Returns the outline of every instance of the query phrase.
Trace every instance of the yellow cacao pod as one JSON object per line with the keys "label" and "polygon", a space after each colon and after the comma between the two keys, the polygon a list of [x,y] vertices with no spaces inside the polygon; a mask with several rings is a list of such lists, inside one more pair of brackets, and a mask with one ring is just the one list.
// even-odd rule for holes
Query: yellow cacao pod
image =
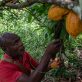
{"label": "yellow cacao pod", "polygon": [[69,34],[74,38],[76,38],[76,36],[80,34],[82,30],[80,29],[82,29],[81,25],[82,27],[80,19],[78,15],[72,11],[67,15],[66,20],[66,29]]}
{"label": "yellow cacao pod", "polygon": [[59,68],[60,60],[59,58],[55,58],[51,64],[51,66],[50,64],[51,68],[55,68],[53,69]]}
{"label": "yellow cacao pod", "polygon": [[57,6],[53,6],[49,9],[48,14],[48,18],[51,20],[56,20],[57,21],[62,19],[63,17],[64,16],[68,14],[70,10],[62,7]]}

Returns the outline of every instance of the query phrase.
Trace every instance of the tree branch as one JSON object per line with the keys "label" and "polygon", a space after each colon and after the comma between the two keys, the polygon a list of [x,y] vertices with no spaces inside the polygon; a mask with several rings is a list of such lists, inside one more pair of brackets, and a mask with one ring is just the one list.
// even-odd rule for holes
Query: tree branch
{"label": "tree branch", "polygon": [[32,5],[37,2],[34,1],[30,3],[26,2],[19,3],[15,4],[11,3],[7,3],[5,6],[15,9],[19,9],[27,7]]}
{"label": "tree branch", "polygon": [[25,2],[19,3],[13,4],[15,3],[8,3],[4,5],[7,7],[9,7],[13,9],[19,9],[27,7],[32,5],[36,3],[41,3],[44,4],[42,3],[54,4],[58,5],[62,7],[66,7],[71,9],[72,8],[76,5],[78,5],[78,2],[74,1],[68,2],[69,1],[57,0],[30,0],[32,1],[28,0]]}

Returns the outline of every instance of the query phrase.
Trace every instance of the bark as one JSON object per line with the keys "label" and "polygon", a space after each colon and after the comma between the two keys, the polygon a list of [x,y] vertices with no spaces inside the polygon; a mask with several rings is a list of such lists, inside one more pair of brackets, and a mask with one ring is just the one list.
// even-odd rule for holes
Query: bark
{"label": "bark", "polygon": [[70,2],[62,0],[29,0],[24,2],[13,4],[15,3],[5,3],[5,5],[3,5],[2,2],[0,2],[1,4],[0,6],[2,6],[6,7],[4,6],[9,7],[13,9],[19,9],[27,7],[32,5],[36,3],[42,3],[42,4],[46,3],[50,4],[54,4],[64,7],[68,7],[66,8],[70,7],[71,8],[79,4],[78,3],[77,1],[72,1]]}

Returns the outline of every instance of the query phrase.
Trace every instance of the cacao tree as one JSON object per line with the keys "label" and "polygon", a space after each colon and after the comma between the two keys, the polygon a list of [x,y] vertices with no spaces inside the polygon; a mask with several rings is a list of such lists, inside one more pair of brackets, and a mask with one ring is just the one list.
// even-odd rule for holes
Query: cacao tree
{"label": "cacao tree", "polygon": [[[50,41],[54,39],[59,39],[59,38],[63,39],[62,47],[60,51],[57,55],[57,56],[61,58],[62,64],[60,68],[58,69],[51,70],[53,71],[53,76],[59,78],[59,77],[63,78],[63,77],[68,79],[69,78],[73,78],[75,81],[76,75],[76,70],[78,66],[79,68],[80,64],[77,58],[76,54],[74,54],[72,49],[73,48],[76,46],[73,47],[73,43],[72,45],[71,42],[72,39],[66,31],[65,20],[65,18],[62,19],[58,21],[53,21],[48,19],[48,11],[51,5],[54,4],[55,4],[60,7],[67,8],[71,10],[71,9],[77,13],[80,17],[81,20],[81,12],[80,12],[74,9],[80,4],[76,1],[78,0],[75,1],[59,0],[31,0],[22,1],[24,0],[4,0],[0,2],[0,17],[3,19],[5,19],[10,23],[17,25],[20,25],[17,27],[21,28],[20,23],[23,23],[21,22],[19,23],[18,21],[20,20],[22,15],[24,15],[25,15],[25,16],[24,20],[22,19],[24,21],[29,23],[33,21],[39,25],[40,25],[41,28],[36,29],[34,30],[42,29],[46,28],[47,30],[44,35],[45,35],[46,40],[45,40],[44,44],[45,44],[47,39],[49,38],[48,36],[50,36],[50,38],[49,42]],[[8,22],[5,22],[1,21],[2,23],[8,27],[7,30],[8,31],[10,30],[13,25],[10,26],[10,29],[8,26],[10,25],[6,23]],[[74,71],[70,71],[73,67]],[[24,26],[23,28],[19,31],[23,30]],[[68,66],[66,68],[66,65],[67,64]],[[25,12],[27,14],[23,14]],[[72,79],[71,81],[73,82]],[[21,13],[22,12],[23,12],[22,14]],[[65,62],[69,62],[67,63]],[[65,65],[64,63],[65,63],[66,63]],[[70,77],[69,75],[70,73]],[[82,2],[81,0],[80,1]]]}

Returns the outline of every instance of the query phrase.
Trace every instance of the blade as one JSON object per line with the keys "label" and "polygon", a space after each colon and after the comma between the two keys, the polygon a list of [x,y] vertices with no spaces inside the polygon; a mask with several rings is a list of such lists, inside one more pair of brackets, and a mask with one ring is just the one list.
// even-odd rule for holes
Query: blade
{"label": "blade", "polygon": [[82,12],[82,0],[79,0],[79,4]]}

